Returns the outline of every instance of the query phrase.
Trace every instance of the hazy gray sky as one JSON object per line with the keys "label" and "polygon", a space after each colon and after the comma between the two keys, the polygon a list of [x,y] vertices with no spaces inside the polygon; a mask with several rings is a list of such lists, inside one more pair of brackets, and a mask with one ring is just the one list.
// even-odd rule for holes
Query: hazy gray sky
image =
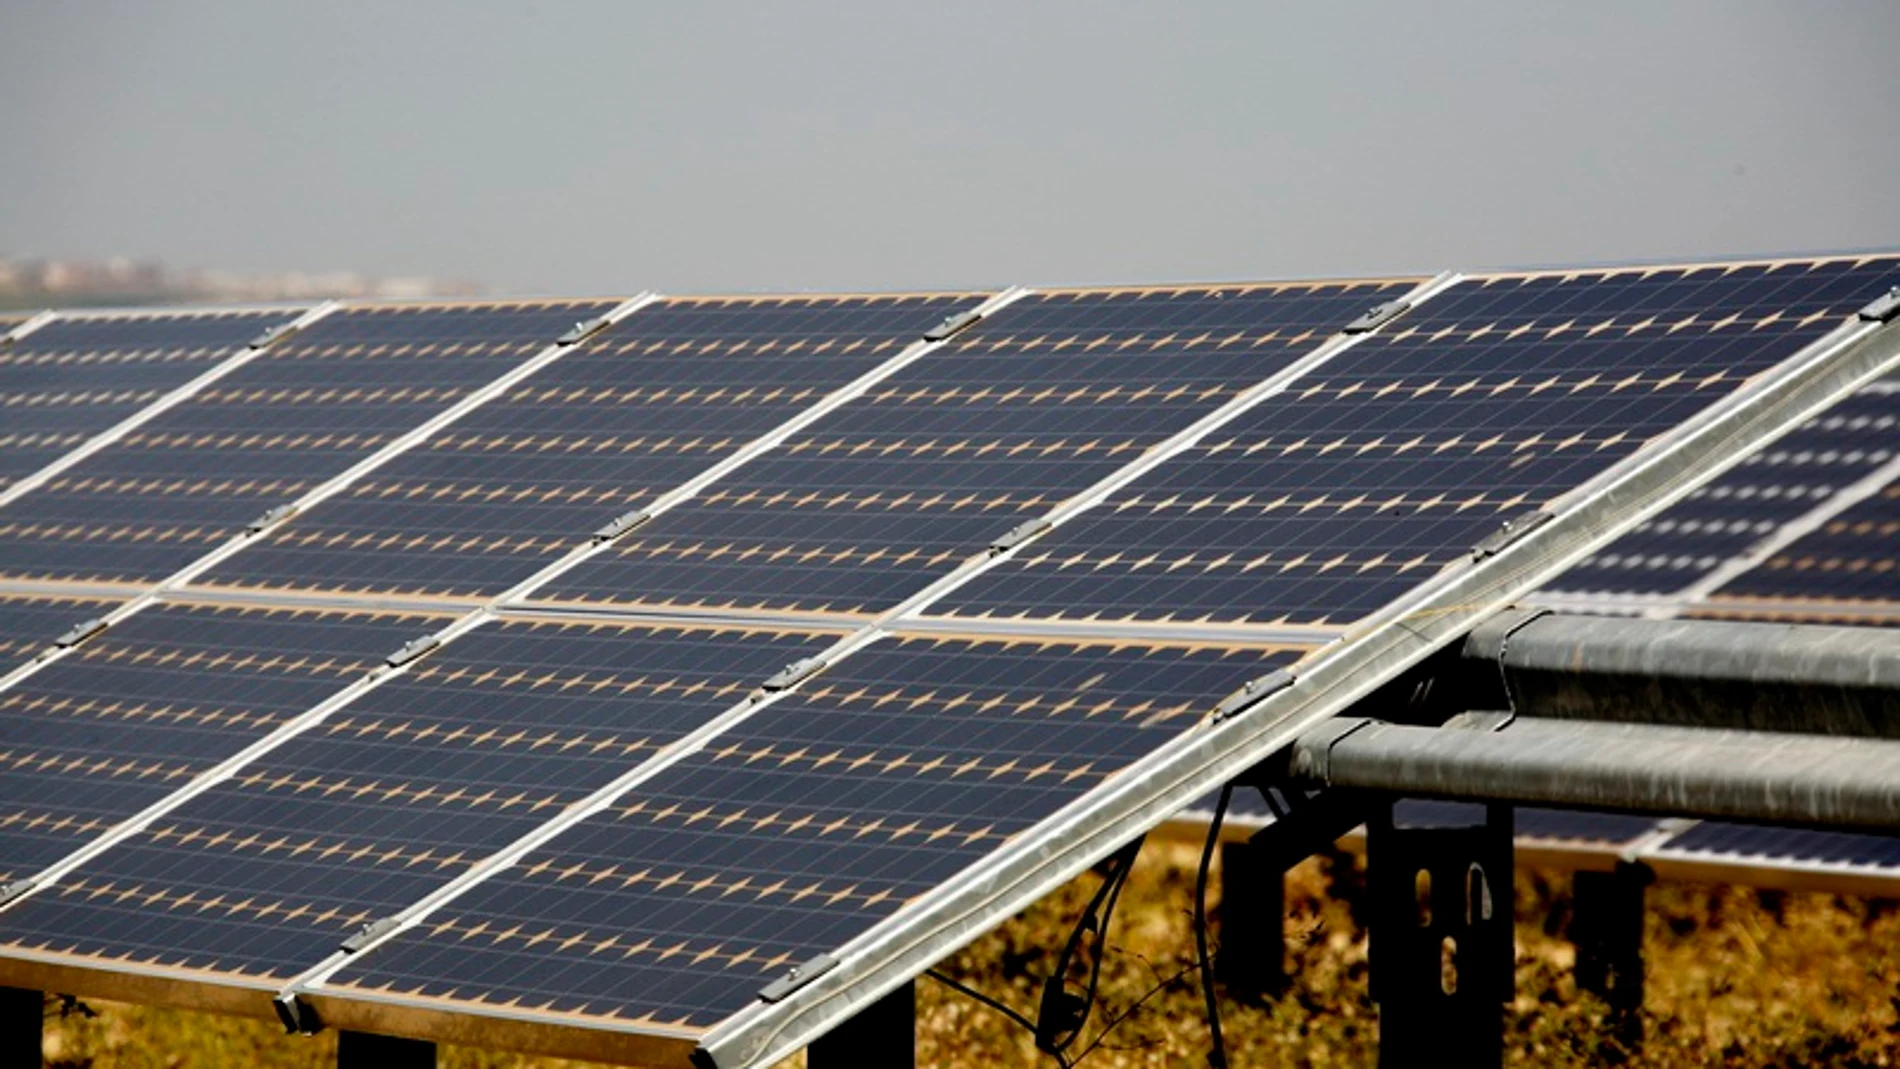
{"label": "hazy gray sky", "polygon": [[923,287],[1024,282],[1260,277],[1900,245],[1900,4],[1803,2],[1341,3],[899,3],[889,0],[754,3],[346,2],[5,0],[0,9],[0,255],[157,256],[181,266],[437,274],[528,293]]}

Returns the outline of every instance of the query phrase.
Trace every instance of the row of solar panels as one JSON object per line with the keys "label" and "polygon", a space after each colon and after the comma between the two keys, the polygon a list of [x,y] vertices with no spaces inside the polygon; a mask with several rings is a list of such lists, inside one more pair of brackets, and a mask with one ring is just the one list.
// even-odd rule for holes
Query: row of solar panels
{"label": "row of solar panels", "polygon": [[[1449,564],[1506,520],[1576,487],[1841,324],[1900,277],[1894,257],[1359,282],[955,295],[351,307],[306,316],[263,346],[245,346],[293,312],[58,317],[19,332],[0,354],[8,488],[0,493],[0,627],[15,670],[0,690],[0,867],[14,884],[0,922],[0,971],[19,984],[130,974],[218,988],[273,991],[295,981],[372,1003],[691,1041],[792,964],[840,947],[1190,726],[1236,684],[1299,658]],[[45,654],[52,635],[103,612],[113,626]],[[336,952],[353,929],[394,916],[360,955]],[[1354,319],[1394,297],[1414,305],[1386,322]],[[829,650],[822,675],[786,669]]]}

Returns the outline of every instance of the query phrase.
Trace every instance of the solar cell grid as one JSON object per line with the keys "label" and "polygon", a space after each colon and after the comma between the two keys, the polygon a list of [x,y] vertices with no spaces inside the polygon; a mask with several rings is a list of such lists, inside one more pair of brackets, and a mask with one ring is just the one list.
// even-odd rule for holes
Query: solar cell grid
{"label": "solar cell grid", "polygon": [[427,617],[174,605],[151,608],[88,640],[65,657],[0,693],[0,868],[15,876],[40,870],[119,821],[145,808],[351,681],[425,626]]}
{"label": "solar cell grid", "polygon": [[465,1006],[515,1006],[671,1027],[703,1027],[744,1006],[787,966],[834,948],[1198,720],[1236,684],[1295,657],[1296,651],[908,637],[880,643],[846,658],[790,697],[724,732],[708,749],[648,781],[609,810],[570,829],[515,868],[493,876],[410,933],[354,962],[330,986],[447,999]]}
{"label": "solar cell grid", "polygon": [[1033,295],[1010,304],[699,497],[655,520],[602,556],[557,579],[542,595],[551,600],[624,605],[874,612],[895,605],[1024,519],[1041,515],[1306,353],[1368,307],[1413,287],[1412,280],[1108,291],[1066,291]]}
{"label": "solar cell grid", "polygon": [[125,842],[104,853],[42,896],[0,917],[0,939],[31,940],[67,952],[286,976],[318,963],[356,926],[405,907],[741,700],[770,674],[831,638],[788,632],[515,622],[471,632]]}
{"label": "solar cell grid", "polygon": [[1361,618],[1458,558],[1503,522],[1582,483],[1836,326],[1900,273],[1889,259],[1796,262],[1478,278],[1451,288],[1213,433],[1195,447],[951,595],[936,611],[950,614],[1342,624]]}
{"label": "solar cell grid", "polygon": [[296,311],[212,312],[59,317],[0,349],[0,489],[37,470],[240,351],[265,328],[296,316]]}
{"label": "solar cell grid", "polygon": [[541,304],[363,307],[334,313],[267,349],[260,356],[0,511],[0,537],[9,543],[0,578],[157,582],[225,541],[262,512],[302,495],[541,350],[575,320],[611,307],[603,302],[553,302]]}
{"label": "solar cell grid", "polygon": [[1784,598],[1835,603],[1843,617],[1869,610],[1868,616],[1883,618],[1900,603],[1900,490],[1900,483],[1894,483],[1841,513],[1719,589],[1715,597]]}
{"label": "solar cell grid", "polygon": [[204,582],[234,586],[470,595],[499,593],[578,544],[607,521],[685,482],[905,348],[946,315],[979,304],[976,294],[875,297],[780,297],[672,300],[646,307],[338,496],[217,568]]}
{"label": "solar cell grid", "polygon": [[1822,506],[1837,493],[1890,461],[1900,449],[1900,380],[1889,379],[1846,399],[1651,520],[1646,521],[1551,584],[1550,592],[1610,595],[1664,595],[1683,590],[1791,522]]}

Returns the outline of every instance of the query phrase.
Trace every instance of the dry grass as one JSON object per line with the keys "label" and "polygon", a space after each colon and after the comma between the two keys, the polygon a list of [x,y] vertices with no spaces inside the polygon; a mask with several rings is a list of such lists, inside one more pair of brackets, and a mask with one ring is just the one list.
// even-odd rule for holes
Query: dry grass
{"label": "dry grass", "polygon": [[[1576,992],[1570,978],[1571,948],[1560,936],[1568,910],[1568,879],[1525,872],[1518,877],[1518,998],[1508,1013],[1507,1059],[1514,1065],[1778,1066],[1900,1066],[1900,915],[1892,905],[1830,896],[1690,886],[1652,887],[1646,947],[1649,966],[1648,1043],[1639,1055],[1619,1047],[1601,1002]],[[1287,926],[1295,975],[1292,991],[1269,1006],[1224,1005],[1229,1052],[1234,1066],[1371,1066],[1376,1044],[1376,1011],[1367,998],[1365,938],[1353,915],[1361,876],[1349,854],[1307,862],[1289,877]],[[101,1006],[98,1019],[57,1021],[48,1028],[48,1057],[67,1069],[254,1066],[275,1069],[333,1064],[332,1040],[284,1037],[274,1025],[133,1007]],[[1117,914],[1102,980],[1102,999],[1083,1044],[1106,1015],[1126,1011],[1193,960],[1189,915],[1195,848],[1160,843],[1145,850]],[[946,962],[943,971],[1027,1011],[1034,1008],[1037,984],[1095,883],[1087,876]],[[920,982],[919,1064],[934,1069],[1049,1066],[1026,1035],[990,1010],[927,980]],[[1192,972],[1152,992],[1081,1064],[1092,1069],[1204,1065],[1207,1033]],[[445,1047],[440,1064],[459,1069],[544,1069],[573,1064]]]}

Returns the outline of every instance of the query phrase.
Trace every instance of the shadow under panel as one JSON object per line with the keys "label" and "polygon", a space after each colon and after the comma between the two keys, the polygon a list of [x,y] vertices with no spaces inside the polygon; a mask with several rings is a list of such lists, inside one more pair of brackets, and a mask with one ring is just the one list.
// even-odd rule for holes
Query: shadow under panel
{"label": "shadow under panel", "polygon": [[264,330],[297,317],[298,309],[268,311],[213,311],[61,316],[0,350],[0,488],[38,470],[241,351]]}
{"label": "shadow under panel", "polygon": [[472,631],[86,865],[40,896],[0,916],[0,940],[87,955],[288,977],[319,962],[357,927],[409,905],[745,698],[766,677],[835,638],[761,630],[506,622]]}
{"label": "shadow under panel", "polygon": [[571,1014],[629,1027],[704,1027],[744,1007],[787,967],[836,948],[1192,725],[1238,685],[1299,655],[1297,650],[1244,650],[1125,643],[1114,645],[907,637],[883,640],[838,662],[792,695],[722,733],[713,743],[447,906],[417,928],[355,962],[326,987],[343,997],[421,997],[473,1013],[487,1007]]}
{"label": "shadow under panel", "polygon": [[1503,523],[1587,481],[1833,329],[1900,275],[1894,259],[1848,259],[1476,277],[1429,300],[1118,493],[952,594],[934,611],[962,617],[1018,616],[1336,625],[1359,620],[1460,558]]}
{"label": "shadow under panel", "polygon": [[153,607],[109,628],[0,695],[0,868],[8,879],[31,874],[58,860],[118,822],[131,817],[372,669],[383,657],[437,622],[431,617],[198,606],[172,604]]}
{"label": "shadow under panel", "polygon": [[1410,290],[1413,280],[1041,292],[1006,306],[695,499],[665,514],[553,583],[539,595],[549,601],[630,606],[876,613],[920,590],[1020,522],[1045,513],[1307,353],[1369,307]]}
{"label": "shadow under panel", "polygon": [[216,568],[201,584],[405,594],[496,595],[585,541],[600,526],[689,480],[895,354],[941,319],[980,302],[978,295],[811,296],[668,300],[646,307],[566,354],[519,385]]}
{"label": "shadow under panel", "polygon": [[575,321],[612,307],[603,301],[520,304],[377,306],[338,311],[273,345],[250,362],[0,511],[0,538],[8,543],[0,578],[158,582],[225,542],[267,509],[291,502],[537,353]]}

